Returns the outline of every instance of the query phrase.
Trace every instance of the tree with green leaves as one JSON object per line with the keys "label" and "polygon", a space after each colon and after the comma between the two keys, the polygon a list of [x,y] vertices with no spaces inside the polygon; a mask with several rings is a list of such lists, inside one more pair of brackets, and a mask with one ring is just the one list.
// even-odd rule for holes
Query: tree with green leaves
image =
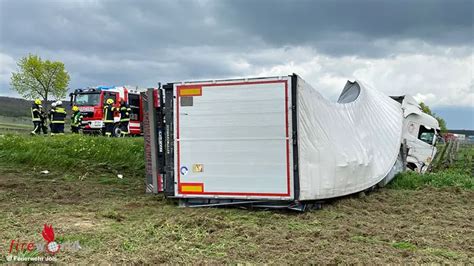
{"label": "tree with green leaves", "polygon": [[65,97],[70,79],[68,72],[65,69],[64,63],[58,61],[42,60],[39,56],[30,54],[18,60],[18,72],[12,73],[11,80],[11,87],[23,97],[27,99],[32,99],[39,98],[43,100],[46,105],[49,97],[52,96],[58,99]]}
{"label": "tree with green leaves", "polygon": [[440,127],[440,129],[442,133],[446,133],[447,131],[447,127],[446,123],[444,119],[438,116],[433,112],[431,111],[430,107],[425,104],[426,103],[420,102],[420,105],[421,109],[423,112],[432,116],[436,119],[437,119]]}

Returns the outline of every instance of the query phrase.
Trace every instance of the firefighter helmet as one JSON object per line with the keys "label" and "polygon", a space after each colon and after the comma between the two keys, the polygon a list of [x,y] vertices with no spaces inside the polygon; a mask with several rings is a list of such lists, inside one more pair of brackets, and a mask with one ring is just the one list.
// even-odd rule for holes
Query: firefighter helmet
{"label": "firefighter helmet", "polygon": [[56,102],[53,102],[51,105],[53,108],[56,107]]}
{"label": "firefighter helmet", "polygon": [[110,98],[108,99],[107,99],[106,103],[109,104],[113,104],[114,102],[114,100]]}
{"label": "firefighter helmet", "polygon": [[62,101],[59,100],[56,102],[56,106],[61,106],[62,105]]}
{"label": "firefighter helmet", "polygon": [[34,102],[35,104],[40,105],[42,104],[42,101],[39,99],[35,99]]}
{"label": "firefighter helmet", "polygon": [[78,111],[79,109],[79,107],[77,106],[73,106],[72,109],[72,111]]}

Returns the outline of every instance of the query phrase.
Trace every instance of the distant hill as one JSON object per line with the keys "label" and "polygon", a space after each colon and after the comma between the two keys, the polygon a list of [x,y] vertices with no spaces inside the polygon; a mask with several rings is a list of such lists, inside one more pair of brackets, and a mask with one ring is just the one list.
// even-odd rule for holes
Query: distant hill
{"label": "distant hill", "polygon": [[[10,117],[30,117],[31,115],[30,109],[32,105],[33,101],[25,100],[26,99],[8,97],[0,96],[0,115]],[[68,113],[70,110],[69,101],[63,101],[63,106],[67,109]],[[53,101],[48,101],[48,105],[49,107]]]}

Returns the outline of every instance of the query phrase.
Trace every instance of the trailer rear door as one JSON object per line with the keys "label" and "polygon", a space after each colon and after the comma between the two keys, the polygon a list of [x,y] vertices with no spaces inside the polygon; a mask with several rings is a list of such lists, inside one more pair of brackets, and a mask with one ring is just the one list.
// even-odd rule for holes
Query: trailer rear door
{"label": "trailer rear door", "polygon": [[293,174],[291,126],[291,84],[289,77],[275,78],[232,81],[221,81],[209,83],[192,83],[174,84],[174,146],[175,156],[174,161],[175,197],[240,198],[265,199],[293,199]]}

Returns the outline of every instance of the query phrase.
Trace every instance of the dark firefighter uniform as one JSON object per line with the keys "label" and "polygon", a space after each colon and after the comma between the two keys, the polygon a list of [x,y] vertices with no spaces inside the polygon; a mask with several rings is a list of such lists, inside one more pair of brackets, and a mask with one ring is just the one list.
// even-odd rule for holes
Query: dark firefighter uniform
{"label": "dark firefighter uniform", "polygon": [[48,113],[48,117],[50,124],[49,122],[50,131],[53,132],[53,128],[52,119],[53,113],[56,107],[56,103],[54,101],[51,105],[51,108],[49,112]]}
{"label": "dark firefighter uniform", "polygon": [[105,135],[109,137],[113,136],[114,126],[114,112],[119,110],[115,107],[113,105],[114,102],[113,99],[108,99],[104,108],[103,120],[105,129]]}
{"label": "dark firefighter uniform", "polygon": [[51,135],[57,135],[55,134],[64,135],[64,129],[65,119],[67,114],[65,110],[62,106],[62,102],[58,101],[56,104],[56,108],[51,110],[52,120],[51,118],[52,127],[52,131]]}
{"label": "dark firefighter uniform", "polygon": [[73,106],[72,109],[73,113],[71,119],[71,129],[72,133],[79,133],[79,131],[81,127],[83,117],[77,106]]}
{"label": "dark firefighter uniform", "polygon": [[42,110],[41,104],[41,100],[37,99],[36,99],[33,104],[31,108],[32,121],[34,126],[34,128],[32,132],[30,133],[33,135],[37,135],[35,134],[41,133],[42,128],[44,133],[44,134],[48,133],[44,131],[45,130],[47,129],[43,128],[42,124],[44,112]]}
{"label": "dark firefighter uniform", "polygon": [[128,129],[128,125],[129,125],[131,109],[129,105],[124,101],[122,99],[120,109],[120,127],[121,135],[124,136],[128,135],[129,134]]}
{"label": "dark firefighter uniform", "polygon": [[47,114],[42,106],[40,104],[40,115],[41,121],[40,126],[43,132],[43,134],[47,134],[48,133],[47,124]]}

